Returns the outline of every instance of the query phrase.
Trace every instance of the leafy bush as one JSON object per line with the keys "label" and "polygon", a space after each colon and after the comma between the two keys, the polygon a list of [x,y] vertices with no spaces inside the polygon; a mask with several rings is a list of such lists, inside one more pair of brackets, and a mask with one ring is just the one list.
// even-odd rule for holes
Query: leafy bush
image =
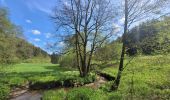
{"label": "leafy bush", "polygon": [[97,49],[97,50],[94,55],[94,59],[98,61],[102,61],[106,62],[116,60],[114,61],[118,61],[121,53],[121,50],[122,44],[116,41],[113,42],[101,48]]}
{"label": "leafy bush", "polygon": [[76,61],[75,54],[66,54],[62,56],[61,56],[59,60],[59,62],[60,66],[65,67],[70,67],[75,68],[76,66]]}
{"label": "leafy bush", "polygon": [[100,89],[107,92],[110,91],[110,87],[112,86],[113,82],[111,81],[112,82],[108,82],[100,86]]}
{"label": "leafy bush", "polygon": [[0,85],[0,100],[7,100],[8,94],[9,96],[10,89],[7,85],[1,84]]}

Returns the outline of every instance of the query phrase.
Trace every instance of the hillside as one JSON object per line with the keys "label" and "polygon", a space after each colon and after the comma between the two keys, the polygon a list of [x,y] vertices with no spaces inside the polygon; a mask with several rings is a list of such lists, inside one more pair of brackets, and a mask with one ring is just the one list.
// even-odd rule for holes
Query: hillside
{"label": "hillside", "polygon": [[[156,19],[149,20],[140,24],[141,25],[136,26],[131,29],[127,35],[126,44],[126,54],[131,56],[138,55],[152,55],[169,54],[170,52],[170,27],[169,25],[170,21],[170,17],[168,16],[158,19],[154,20]],[[114,59],[119,60],[122,43],[123,42],[119,42],[122,40],[122,37],[119,37],[119,38],[115,40],[96,50],[94,58],[99,61],[105,60],[106,61],[111,61]],[[106,51],[108,52],[105,52]]]}
{"label": "hillside", "polygon": [[49,62],[49,57],[48,53],[43,50],[40,48],[36,47],[24,40],[16,37],[5,37],[1,36],[0,39],[0,57],[1,55],[0,60],[1,64],[8,64],[20,62],[28,62],[30,61],[31,63],[31,59],[40,58],[48,60],[45,62]]}
{"label": "hillside", "polygon": [[170,17],[168,16],[166,16],[162,18],[158,20],[159,19],[155,19],[149,20],[140,24],[141,25],[136,26],[129,31],[128,38],[126,41],[128,45],[129,51],[129,53],[133,54],[133,53],[137,52],[136,53],[146,54],[144,55],[162,54],[169,53],[170,51],[170,27],[169,25],[170,21]]}
{"label": "hillside", "polygon": [[0,8],[0,64],[10,64],[20,62],[26,61],[27,62],[32,61],[29,59],[33,59],[39,57],[43,58],[47,60],[46,62],[49,62],[49,57],[48,53],[43,50],[40,48],[34,46],[26,41],[26,40],[19,38],[19,36],[23,36],[23,34],[22,29],[18,26],[14,25],[8,18],[8,15],[6,10],[2,8]]}

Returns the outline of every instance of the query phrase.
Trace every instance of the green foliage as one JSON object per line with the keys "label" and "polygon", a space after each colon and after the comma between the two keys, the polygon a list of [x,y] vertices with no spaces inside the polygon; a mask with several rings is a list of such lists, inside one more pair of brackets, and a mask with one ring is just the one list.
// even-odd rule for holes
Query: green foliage
{"label": "green foliage", "polygon": [[148,21],[137,26],[131,29],[127,37],[128,37],[126,41],[127,43],[128,49],[127,51],[129,55],[133,55],[137,53],[148,54],[146,55],[157,54],[162,54],[169,53],[170,51],[170,37],[169,32],[170,30],[169,25],[170,21],[170,17],[165,17],[161,20],[154,20]]}
{"label": "green foliage", "polygon": [[105,94],[101,91],[92,89],[93,88],[80,87],[82,88],[76,88],[69,91],[66,98],[68,98],[65,100],[105,100],[106,98]]}
{"label": "green foliage", "polygon": [[73,80],[74,83],[83,85],[86,84],[94,82],[96,78],[96,75],[94,73],[90,73],[88,76],[81,78],[83,77],[74,77]]}
{"label": "green foliage", "polygon": [[94,82],[94,81],[96,77],[96,75],[92,73],[85,77],[84,78],[80,77],[79,78],[79,74],[78,71],[65,71],[62,73],[59,72],[54,74],[50,73],[46,75],[40,75],[32,77],[31,76],[28,80],[32,82],[33,85],[38,83],[39,84],[44,84],[48,85],[49,82],[57,83],[61,83],[63,85],[59,85],[62,86],[65,84],[63,83],[70,85],[76,84],[78,85],[82,85]]}
{"label": "green foliage", "polygon": [[0,84],[0,100],[7,100],[10,90],[10,88],[8,86],[1,83]]}
{"label": "green foliage", "polygon": [[[107,97],[110,97],[110,100],[116,99],[120,100],[124,99],[133,100],[131,99],[138,100],[156,100],[154,99],[163,100],[168,100],[168,99],[170,96],[170,68],[169,63],[170,65],[170,59],[169,55],[159,55],[155,56],[138,56],[127,66],[122,74],[122,77],[119,89],[115,92],[113,92]],[[105,67],[104,72],[107,73],[113,72],[113,73],[117,72],[117,67],[112,67],[108,68],[106,68]],[[101,89],[104,91],[109,91],[110,88],[109,87],[114,83],[110,82],[101,87],[100,89]],[[132,58],[127,58],[125,61],[125,65],[130,59]],[[132,78],[133,76],[133,80]]]}
{"label": "green foliage", "polygon": [[53,90],[45,92],[43,96],[43,100],[65,100],[66,96],[66,91],[63,89],[59,89],[61,90],[51,91]]}
{"label": "green foliage", "polygon": [[97,90],[90,88],[85,87],[79,87],[81,88],[67,89],[54,90],[45,92],[43,96],[43,100],[107,100],[107,93],[102,92],[104,91]]}
{"label": "green foliage", "polygon": [[[112,83],[113,82],[109,82],[103,85],[97,90],[85,87],[62,90],[56,91],[58,90],[53,90],[45,92],[43,96],[43,99],[48,100],[72,100],[72,99],[76,100],[80,100],[81,97],[86,100],[119,100],[126,99],[131,100],[132,98],[135,100],[156,100],[154,99],[163,100],[168,100],[170,96],[170,59],[169,55],[159,55],[157,56],[136,56],[134,60],[128,65],[122,75],[123,75],[122,78],[120,86],[118,90],[114,92],[108,92]],[[63,68],[58,66],[60,65],[48,64],[30,64],[26,63],[28,64],[18,64],[11,67],[4,67],[4,71],[2,69],[2,72],[7,72],[6,73],[0,80],[1,83],[7,83],[7,85],[12,86],[21,86],[27,82],[27,81],[31,81],[34,83],[40,82],[41,83],[46,83],[53,81],[57,81],[62,82],[65,80],[71,80],[71,82],[73,82],[81,84],[89,83],[93,82],[95,78],[95,74],[89,74],[89,76],[84,78],[79,77],[79,72],[77,71],[68,70],[68,69],[63,67]],[[115,76],[117,72],[117,66],[112,66],[110,67],[100,70],[104,72]],[[130,60],[130,56],[125,60],[125,64]],[[133,77],[133,86],[132,83],[132,75]],[[134,76],[133,74],[134,71]]]}
{"label": "green foliage", "polygon": [[110,82],[108,82],[100,86],[99,89],[105,92],[111,91],[110,90],[110,88],[113,83],[111,80]]}
{"label": "green foliage", "polygon": [[59,59],[61,55],[53,53],[51,56],[51,63],[56,64],[58,64],[59,60]]}
{"label": "green foliage", "polygon": [[8,82],[8,84],[12,87],[19,87],[24,85],[25,83],[26,85],[27,80],[25,78],[19,77],[14,77],[16,76],[12,77],[11,77]]}
{"label": "green foliage", "polygon": [[70,54],[66,54],[60,57],[59,62],[60,66],[64,67],[73,68],[77,67],[76,64],[76,55],[73,53],[68,53]]}
{"label": "green foliage", "polygon": [[38,56],[40,57],[34,57],[21,61],[24,63],[49,63],[50,62],[50,58],[48,57]]}
{"label": "green foliage", "polygon": [[97,50],[94,55],[94,59],[98,61],[102,61],[106,62],[116,60],[118,60],[120,57],[122,44],[118,42],[114,42],[116,41],[113,42],[109,44],[104,46],[104,47],[97,49]]}
{"label": "green foliage", "polygon": [[0,7],[0,35],[9,36],[14,36],[20,34],[21,30],[19,27],[11,23],[11,22],[8,18],[8,13],[7,9]]}
{"label": "green foliage", "polygon": [[25,62],[29,62],[33,63],[34,62],[38,63],[43,62],[43,63],[50,62],[50,59],[47,53],[39,48],[35,47],[24,40],[16,37],[8,36],[4,36],[0,35],[0,64],[13,64],[25,61]]}
{"label": "green foliage", "polygon": [[2,8],[0,8],[0,64],[13,64],[17,63],[22,62],[22,60],[30,59],[36,57],[49,58],[48,54],[46,52],[39,48],[34,46],[31,44],[27,42],[23,39],[21,39],[22,35],[22,29],[20,27],[13,24],[12,23],[8,18],[8,13],[6,9]]}
{"label": "green foliage", "polygon": [[[49,85],[45,83],[53,82],[62,83],[68,80],[68,81],[72,83],[69,84],[73,84],[75,83],[81,85],[82,85],[93,82],[95,80],[96,76],[94,73],[90,73],[89,75],[84,78],[81,78],[78,71],[74,71],[70,70],[67,68],[62,68],[58,66],[60,65],[48,64],[37,64],[21,63],[23,64],[18,64],[11,66],[6,67],[8,66],[3,67],[4,69],[0,71],[0,74],[2,78],[1,77],[0,82],[5,83],[6,83],[13,88],[14,87],[21,87],[31,82],[33,85],[37,83],[47,85]],[[2,74],[5,73],[7,74]]]}
{"label": "green foliage", "polygon": [[15,38],[11,38],[2,36],[1,38],[0,36],[0,64],[12,64],[18,62],[19,59],[18,58],[15,54],[16,50],[16,48],[14,45],[10,45],[15,43]]}
{"label": "green foliage", "polygon": [[50,77],[46,77],[51,74],[54,76],[52,77],[59,75],[60,75],[58,71],[65,71],[61,69],[56,65],[50,64],[35,64],[21,63],[23,64],[18,64],[11,66],[3,66],[3,70],[1,67],[0,73],[1,79],[0,78],[0,83],[2,83],[7,84],[13,88],[14,87],[21,87],[27,84],[28,84],[29,81],[35,80],[37,81],[46,79],[46,81],[50,80],[51,77],[49,76]]}

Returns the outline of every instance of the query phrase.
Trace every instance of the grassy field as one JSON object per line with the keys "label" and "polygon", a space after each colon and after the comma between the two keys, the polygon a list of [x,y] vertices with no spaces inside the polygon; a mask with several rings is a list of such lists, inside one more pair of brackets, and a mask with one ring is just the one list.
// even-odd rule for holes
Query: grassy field
{"label": "grassy field", "polygon": [[75,70],[72,69],[59,67],[59,65],[55,64],[40,64],[24,63],[20,63],[22,64],[18,64],[11,66],[1,66],[0,75],[1,76],[0,81],[0,100],[5,100],[6,98],[9,94],[10,90],[12,90],[19,87],[20,88],[24,87],[29,84],[31,83],[31,84],[36,86],[36,84],[38,85],[42,85],[40,84],[44,85],[40,87],[38,88],[42,88],[45,85],[48,88],[50,88],[50,84],[48,87],[48,84],[54,82],[55,85],[55,82],[60,83],[64,82],[66,80],[70,80],[78,82],[83,84],[87,82],[92,82],[96,76],[93,74],[88,75],[91,77],[81,78],[79,76],[79,72]]}
{"label": "grassy field", "polygon": [[[6,66],[8,67],[4,69],[4,72],[9,73],[26,73],[37,72],[35,73],[42,72],[50,72],[55,71],[53,70],[57,71],[57,70],[54,70],[58,68],[58,65],[52,64],[40,64],[42,63],[37,64],[25,63],[20,63],[22,64],[18,64],[11,66]],[[59,71],[63,69],[61,68],[58,69],[58,72]]]}
{"label": "grassy field", "polygon": [[[141,56],[135,57],[127,67],[123,73],[120,86],[118,90],[118,91],[113,92],[109,92],[110,87],[113,82],[109,82],[102,86],[98,89],[97,90],[93,90],[89,88],[84,87],[78,88],[71,90],[67,93],[61,89],[62,90],[55,91],[51,91],[45,92],[44,97],[45,100],[65,100],[63,99],[70,100],[82,100],[76,98],[87,98],[83,100],[169,100],[170,98],[170,58],[168,55],[164,56],[160,55],[158,56]],[[100,70],[111,75],[116,76],[118,67],[118,63],[117,65],[102,69]],[[126,60],[126,64],[128,61],[130,60]],[[131,58],[126,58],[129,59]]]}
{"label": "grassy field", "polygon": [[51,64],[38,64],[24,63],[20,63],[22,64],[18,64],[11,66],[7,66],[0,72],[2,72],[4,76],[1,80],[2,81],[6,82],[4,83],[9,83],[9,85],[13,85],[13,86],[17,85],[15,86],[21,85],[29,81],[35,81],[48,79],[46,78],[47,76],[49,80],[51,79],[60,77],[65,71],[71,71],[68,69],[61,68],[57,65]]}
{"label": "grassy field", "polygon": [[[43,99],[46,100],[81,100],[76,98],[86,98],[82,100],[138,100],[169,100],[170,96],[170,59],[169,55],[160,55],[158,56],[141,56],[135,57],[132,61],[126,68],[123,73],[120,86],[118,90],[118,91],[113,92],[109,92],[110,87],[113,82],[108,82],[96,90],[85,87],[71,89],[68,91],[62,90],[64,89],[58,90],[51,90],[44,92]],[[2,69],[1,72],[1,77],[0,81],[1,83],[5,83],[8,87],[12,88],[21,86],[31,81],[32,82],[36,83],[37,82],[41,82],[58,81],[58,80],[62,81],[68,79],[76,79],[82,83],[86,81],[90,82],[91,81],[92,83],[92,79],[90,78],[83,79],[78,77],[79,73],[78,72],[71,69],[63,68],[59,67],[59,65],[49,64],[35,64],[21,63],[23,64],[18,64],[13,66],[9,66]],[[111,75],[116,76],[118,67],[118,64],[114,64],[114,66],[110,66],[99,70],[103,72]],[[8,88],[4,88],[0,87],[3,91],[9,92]],[[127,64],[128,60],[126,60]],[[4,96],[7,94],[3,94]],[[126,58],[129,59],[131,58]]]}
{"label": "grassy field", "polygon": [[[121,83],[119,89],[116,93],[117,94],[118,94],[121,99],[126,99],[145,100],[169,100],[170,98],[170,58],[167,54],[167,56],[163,56],[162,55],[158,56],[143,56],[134,58],[134,60],[128,65],[123,73],[122,80],[121,78]],[[118,67],[112,67],[114,68],[109,67],[111,68],[105,68],[103,71],[107,73],[112,73],[116,74],[117,68]],[[107,86],[103,87],[107,89]]]}

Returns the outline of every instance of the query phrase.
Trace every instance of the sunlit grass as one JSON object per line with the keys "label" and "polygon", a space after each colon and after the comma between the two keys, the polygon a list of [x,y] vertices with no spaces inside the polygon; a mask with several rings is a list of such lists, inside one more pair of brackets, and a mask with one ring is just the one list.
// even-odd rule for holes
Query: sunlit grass
{"label": "sunlit grass", "polygon": [[51,64],[40,64],[42,63],[38,64],[24,63],[20,63],[22,64],[11,65],[6,67],[5,72],[8,73],[21,73],[36,72],[47,72],[54,71],[58,66],[59,65]]}
{"label": "sunlit grass", "polygon": [[[170,57],[167,55],[159,55],[157,56],[138,56],[133,59],[128,65],[125,69],[122,75],[120,86],[118,90],[114,92],[110,92],[106,91],[109,90],[113,82],[109,82],[107,83],[97,90],[93,90],[100,98],[101,92],[103,96],[108,98],[105,100],[118,100],[127,99],[131,100],[132,98],[135,100],[168,100],[170,97]],[[62,80],[77,78],[77,81],[82,82],[80,81],[84,82],[92,79],[86,79],[78,78],[79,74],[79,72],[62,67],[57,66],[59,65],[51,64],[35,64],[21,63],[23,64],[18,64],[11,66],[6,67],[2,69],[1,70],[1,71],[6,72],[4,77],[0,79],[1,82],[7,83],[11,86],[20,86],[28,82],[28,81],[37,82],[44,82]],[[67,94],[67,93],[62,90],[63,91],[59,92],[55,90],[53,91],[48,91],[44,93],[44,98],[46,99],[51,98],[48,100],[54,100],[59,97],[56,96],[58,95],[62,96],[60,97],[62,98],[66,98]],[[118,69],[118,64],[116,64],[116,65],[100,69],[102,72],[107,73],[113,76],[116,76]],[[131,59],[129,58],[125,60],[125,64]],[[80,91],[80,94],[82,89],[78,89],[75,91]],[[98,98],[97,95],[96,98]],[[96,91],[101,91],[99,92]],[[64,94],[61,93],[66,93]]]}
{"label": "sunlit grass", "polygon": [[[167,55],[159,55],[157,56],[143,56],[135,57],[132,61],[126,68],[123,73],[119,89],[118,88],[118,93],[119,93],[123,96],[120,98],[125,99],[131,99],[132,97],[139,100],[145,99],[146,100],[153,100],[157,99],[159,100],[166,99],[170,98],[170,57]],[[111,71],[114,75],[118,68],[105,68],[107,69],[103,69],[110,74]],[[129,59],[128,58],[126,62],[128,62]]]}

